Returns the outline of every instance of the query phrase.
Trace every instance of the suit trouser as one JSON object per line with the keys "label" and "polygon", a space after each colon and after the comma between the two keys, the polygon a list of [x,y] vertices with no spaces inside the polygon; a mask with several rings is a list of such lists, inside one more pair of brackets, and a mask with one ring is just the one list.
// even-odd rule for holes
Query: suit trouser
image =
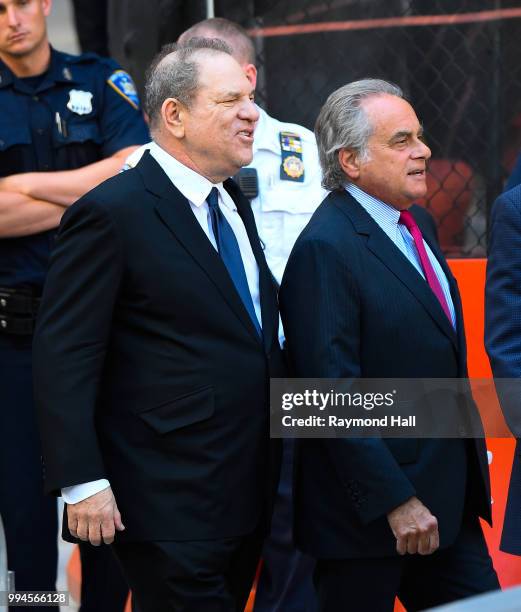
{"label": "suit trouser", "polygon": [[82,541],[79,545],[81,560],[81,573],[82,579],[80,612],[123,612],[128,597],[129,589],[121,568],[111,548],[105,545],[97,547]]}
{"label": "suit trouser", "polygon": [[312,558],[298,551],[293,544],[293,515],[292,496],[294,440],[283,440],[283,454],[280,478],[272,518],[270,535],[264,544],[262,555],[263,563],[256,592],[254,612],[315,612],[318,607],[312,579],[315,562]]}
{"label": "suit trouser", "polygon": [[[15,337],[0,335],[0,511],[6,532],[8,567],[15,572],[16,591],[31,590],[55,590],[57,567],[57,510],[56,499],[43,494],[43,480],[40,444],[32,392],[31,337]],[[44,607],[38,609],[53,610],[57,608]],[[34,609],[17,607],[12,610]]]}
{"label": "suit trouser", "polygon": [[501,540],[500,549],[511,554],[521,555],[521,442],[518,438],[516,445],[509,485],[507,502]]}
{"label": "suit trouser", "polygon": [[408,612],[422,610],[500,588],[499,584],[478,519],[467,517],[463,522],[459,535],[452,545],[427,556],[409,555],[398,557],[338,560],[318,560],[315,572],[315,579],[321,612],[342,612],[347,609],[359,612],[393,612],[395,596],[399,597]]}
{"label": "suit trouser", "polygon": [[260,529],[247,536],[214,540],[119,543],[112,544],[116,555],[121,563],[140,612],[243,612],[252,585],[260,555],[263,537]]}

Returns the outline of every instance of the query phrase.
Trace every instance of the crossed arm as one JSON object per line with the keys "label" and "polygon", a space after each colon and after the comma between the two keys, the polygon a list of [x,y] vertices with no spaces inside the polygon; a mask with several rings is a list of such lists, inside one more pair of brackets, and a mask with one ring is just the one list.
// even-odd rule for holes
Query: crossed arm
{"label": "crossed arm", "polygon": [[78,169],[52,172],[33,172],[16,174],[0,179],[0,238],[6,238],[30,235],[58,227],[65,209],[87,192],[120,170],[125,160],[138,146],[131,146],[120,150],[110,157]]}

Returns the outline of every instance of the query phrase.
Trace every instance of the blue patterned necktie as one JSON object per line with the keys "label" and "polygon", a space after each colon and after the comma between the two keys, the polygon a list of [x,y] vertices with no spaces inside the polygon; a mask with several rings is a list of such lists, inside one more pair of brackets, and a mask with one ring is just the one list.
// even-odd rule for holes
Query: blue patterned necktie
{"label": "blue patterned necktie", "polygon": [[260,337],[262,333],[255,311],[247,280],[246,274],[239,247],[236,237],[230,225],[219,208],[218,199],[218,190],[213,186],[207,199],[211,223],[218,251],[246,309]]}

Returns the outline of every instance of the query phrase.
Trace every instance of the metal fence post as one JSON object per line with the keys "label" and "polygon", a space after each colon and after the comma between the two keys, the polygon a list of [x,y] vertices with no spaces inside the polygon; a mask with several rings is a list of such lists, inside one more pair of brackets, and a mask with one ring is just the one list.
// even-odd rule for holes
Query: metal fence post
{"label": "metal fence post", "polygon": [[[7,549],[4,529],[2,520],[0,515],[0,592],[14,592],[14,572],[10,572],[8,569],[7,560]],[[7,606],[0,605],[0,612],[7,612],[8,608]]]}

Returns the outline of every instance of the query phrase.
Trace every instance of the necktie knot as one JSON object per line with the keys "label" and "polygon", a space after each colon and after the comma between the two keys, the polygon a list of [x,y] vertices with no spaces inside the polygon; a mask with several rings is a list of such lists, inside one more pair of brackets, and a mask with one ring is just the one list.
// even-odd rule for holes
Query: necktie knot
{"label": "necktie knot", "polygon": [[218,190],[216,187],[212,187],[212,188],[206,200],[210,209],[217,210],[218,210]]}
{"label": "necktie knot", "polygon": [[404,225],[412,234],[411,230],[419,229],[410,211],[406,210],[402,210],[400,213],[399,223]]}

